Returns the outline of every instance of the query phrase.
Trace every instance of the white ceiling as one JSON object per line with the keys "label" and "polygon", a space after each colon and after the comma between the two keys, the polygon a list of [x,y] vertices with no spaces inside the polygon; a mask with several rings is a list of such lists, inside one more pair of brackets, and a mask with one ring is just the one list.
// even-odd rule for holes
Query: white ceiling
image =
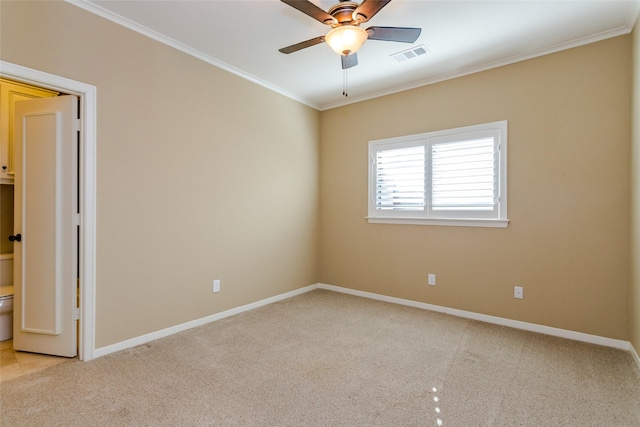
{"label": "white ceiling", "polygon": [[[288,55],[278,52],[279,48],[326,34],[330,28],[277,0],[147,0],[143,1],[95,0],[67,0],[73,4],[142,33],[315,108],[322,110],[499,66],[631,32],[640,11],[640,0],[605,0],[465,1],[393,0],[364,26],[402,26],[423,28],[417,43],[411,44],[368,40],[358,53],[359,65],[348,70],[348,98],[342,97],[343,75],[339,56],[323,43]],[[390,55],[424,44],[430,53],[399,63]],[[338,0],[312,0],[320,8],[327,10]]]}

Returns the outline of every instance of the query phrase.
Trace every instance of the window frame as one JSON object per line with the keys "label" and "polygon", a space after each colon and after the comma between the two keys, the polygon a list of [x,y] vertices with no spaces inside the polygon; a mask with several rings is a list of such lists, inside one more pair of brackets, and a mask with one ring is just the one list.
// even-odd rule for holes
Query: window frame
{"label": "window frame", "polygon": [[[406,224],[425,225],[492,227],[506,228],[509,221],[507,217],[507,120],[411,135],[368,141],[368,214],[367,219],[369,223]],[[432,180],[432,146],[435,144],[467,141],[491,136],[494,140],[496,202],[492,210],[442,210],[434,211],[431,206]],[[384,210],[376,208],[377,166],[377,153],[381,151],[418,146],[425,146],[425,208],[421,210]]]}

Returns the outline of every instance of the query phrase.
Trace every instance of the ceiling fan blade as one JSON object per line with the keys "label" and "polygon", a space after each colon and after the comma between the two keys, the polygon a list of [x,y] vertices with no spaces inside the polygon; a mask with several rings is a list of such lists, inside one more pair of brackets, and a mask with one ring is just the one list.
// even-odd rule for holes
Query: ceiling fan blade
{"label": "ceiling fan blade", "polygon": [[334,18],[326,12],[314,4],[307,0],[280,0],[288,5],[313,18],[324,24],[330,25],[337,22]]}
{"label": "ceiling fan blade", "polygon": [[289,54],[300,50],[309,47],[325,42],[325,36],[320,36],[315,38],[308,40],[292,45],[279,49],[280,53]]}
{"label": "ceiling fan blade", "polygon": [[363,0],[361,4],[358,6],[354,12],[355,19],[361,23],[366,22],[372,18],[376,14],[388,3],[392,0]]}
{"label": "ceiling fan blade", "polygon": [[356,66],[358,63],[357,57],[357,53],[353,53],[349,55],[341,55],[342,70],[343,69],[347,69]]}
{"label": "ceiling fan blade", "polygon": [[421,33],[421,28],[393,27],[382,27],[374,26],[366,29],[369,40],[376,40],[400,42],[411,43],[415,42]]}

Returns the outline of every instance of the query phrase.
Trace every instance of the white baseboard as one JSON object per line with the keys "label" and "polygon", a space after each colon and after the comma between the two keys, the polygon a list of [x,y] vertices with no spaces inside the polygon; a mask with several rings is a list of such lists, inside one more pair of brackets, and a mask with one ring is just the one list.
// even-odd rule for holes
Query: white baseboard
{"label": "white baseboard", "polygon": [[629,351],[632,348],[630,342],[572,331],[530,323],[492,316],[425,303],[393,297],[324,284],[317,284],[318,288],[362,297],[408,306],[414,307],[480,321],[514,328],[558,337],[600,345]]}
{"label": "white baseboard", "polygon": [[286,299],[317,289],[319,285],[316,284],[298,289],[255,302],[198,319],[171,327],[127,340],[114,344],[108,346],[95,349],[92,357],[96,358],[140,345],[181,332],[225,318],[248,311],[276,302]]}
{"label": "white baseboard", "polygon": [[298,289],[245,305],[151,333],[94,350],[93,354],[95,358],[140,345],[225,318],[293,297],[317,289],[322,289],[407,306],[438,312],[460,317],[514,328],[583,342],[605,346],[629,351],[640,370],[640,358],[630,342],[535,324],[487,315],[404,299],[341,287],[320,283]]}
{"label": "white baseboard", "polygon": [[629,351],[639,370],[640,370],[640,358],[634,347],[630,343],[629,347]]}

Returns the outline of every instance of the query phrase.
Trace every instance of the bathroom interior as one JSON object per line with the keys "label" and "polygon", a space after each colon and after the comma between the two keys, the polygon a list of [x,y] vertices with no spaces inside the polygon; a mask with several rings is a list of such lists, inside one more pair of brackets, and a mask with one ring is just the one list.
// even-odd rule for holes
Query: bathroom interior
{"label": "bathroom interior", "polygon": [[55,92],[30,86],[4,79],[0,79],[0,198],[0,381],[2,381],[53,365],[68,360],[60,357],[14,351],[13,343],[14,312],[13,308],[14,286],[14,243],[8,237],[14,234],[14,202],[15,198],[12,153],[10,143],[12,138],[13,104],[21,100],[59,95]]}
{"label": "bathroom interior", "polygon": [[0,233],[1,237],[0,242],[0,341],[4,341],[12,338],[13,294],[13,243],[7,238],[13,234],[13,213],[14,185],[7,183],[2,183],[0,186]]}

